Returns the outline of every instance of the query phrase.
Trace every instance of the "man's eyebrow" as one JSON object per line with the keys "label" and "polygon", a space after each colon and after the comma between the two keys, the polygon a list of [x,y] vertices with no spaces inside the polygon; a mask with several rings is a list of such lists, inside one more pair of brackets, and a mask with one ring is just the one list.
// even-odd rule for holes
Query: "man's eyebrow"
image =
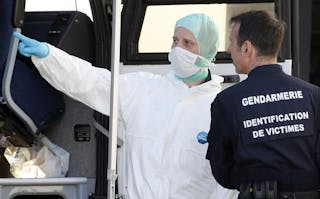
{"label": "man's eyebrow", "polygon": [[190,42],[194,42],[194,40],[186,38],[184,38],[182,39]]}

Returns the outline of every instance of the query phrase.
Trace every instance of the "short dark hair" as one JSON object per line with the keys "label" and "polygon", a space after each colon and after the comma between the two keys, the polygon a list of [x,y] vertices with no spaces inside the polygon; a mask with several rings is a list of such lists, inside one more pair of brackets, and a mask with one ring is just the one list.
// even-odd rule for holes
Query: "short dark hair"
{"label": "short dark hair", "polygon": [[258,55],[267,56],[277,56],[281,46],[283,38],[284,33],[285,23],[279,20],[274,16],[268,12],[263,10],[258,10],[256,11],[251,11],[240,14],[231,18],[230,20],[230,24],[235,23],[239,23],[240,25],[238,36],[238,46],[240,47],[247,40],[251,42],[255,47],[258,51]]}

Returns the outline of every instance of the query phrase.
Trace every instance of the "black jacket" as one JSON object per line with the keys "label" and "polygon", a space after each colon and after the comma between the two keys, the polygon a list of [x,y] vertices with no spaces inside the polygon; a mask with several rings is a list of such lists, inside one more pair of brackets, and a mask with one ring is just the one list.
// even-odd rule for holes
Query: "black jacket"
{"label": "black jacket", "polygon": [[280,191],[300,191],[313,190],[319,187],[320,145],[319,141],[320,125],[320,88],[316,86],[284,73],[279,65],[266,65],[257,67],[250,72],[247,79],[219,93],[212,104],[211,111],[212,117],[211,128],[208,138],[209,147],[206,158],[210,160],[213,174],[219,184],[227,188],[238,189],[241,183],[268,180],[277,180]]}

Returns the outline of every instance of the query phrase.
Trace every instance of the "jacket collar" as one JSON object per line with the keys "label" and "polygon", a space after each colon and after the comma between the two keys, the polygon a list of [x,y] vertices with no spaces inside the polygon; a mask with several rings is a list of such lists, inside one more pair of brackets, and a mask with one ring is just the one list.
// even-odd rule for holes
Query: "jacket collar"
{"label": "jacket collar", "polygon": [[283,72],[282,67],[278,64],[272,64],[268,65],[264,65],[258,66],[249,72],[248,77],[255,76],[261,74],[272,74],[281,73]]}

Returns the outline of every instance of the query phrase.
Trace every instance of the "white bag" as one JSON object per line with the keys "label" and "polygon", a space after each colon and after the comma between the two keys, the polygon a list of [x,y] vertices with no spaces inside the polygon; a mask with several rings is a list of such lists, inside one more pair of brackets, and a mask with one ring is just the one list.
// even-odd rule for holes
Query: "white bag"
{"label": "white bag", "polygon": [[64,177],[68,171],[70,154],[66,151],[60,147],[52,143],[48,138],[43,135],[42,134],[40,140],[41,144],[40,147],[35,146],[33,147],[20,147],[8,146],[5,151],[4,154],[10,165],[10,171],[13,176],[17,178],[34,178],[57,177]]}

